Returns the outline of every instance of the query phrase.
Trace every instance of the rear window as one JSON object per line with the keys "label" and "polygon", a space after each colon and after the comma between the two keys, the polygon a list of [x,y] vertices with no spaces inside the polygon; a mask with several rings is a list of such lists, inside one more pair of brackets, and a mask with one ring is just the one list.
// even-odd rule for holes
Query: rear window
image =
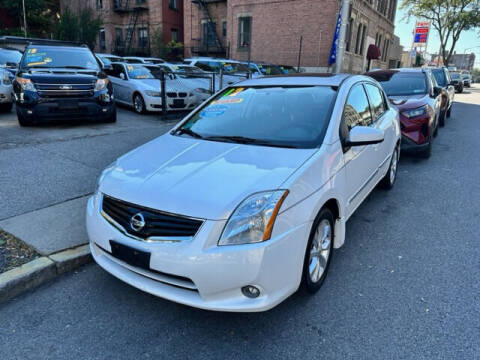
{"label": "rear window", "polygon": [[461,78],[459,73],[451,73],[451,78],[457,80],[459,80]]}
{"label": "rear window", "polygon": [[21,59],[22,55],[19,51],[13,50],[0,49],[0,66],[6,66],[8,63],[18,65]]}
{"label": "rear window", "polygon": [[307,148],[313,148],[321,144],[326,129],[330,120],[331,110],[336,98],[336,91],[330,87],[322,86],[300,86],[286,87],[276,86],[274,87],[237,87],[224,90],[206,105],[196,112],[181,128],[190,130],[207,139],[218,137],[240,137],[252,139],[259,141],[266,145]]}
{"label": "rear window", "polygon": [[78,69],[99,70],[99,66],[97,61],[94,56],[88,48],[78,47],[80,48],[58,47],[31,47],[27,49],[23,57],[21,68],[25,69],[36,68],[67,68]]}
{"label": "rear window", "polygon": [[381,72],[375,73],[368,74],[379,82],[380,82],[385,91],[388,96],[398,96],[427,94],[428,92],[426,77],[423,72],[404,72],[384,73]]}

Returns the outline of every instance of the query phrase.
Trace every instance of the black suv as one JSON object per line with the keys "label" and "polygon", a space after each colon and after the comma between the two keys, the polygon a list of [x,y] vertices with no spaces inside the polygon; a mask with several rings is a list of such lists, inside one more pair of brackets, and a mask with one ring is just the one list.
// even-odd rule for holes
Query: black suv
{"label": "black suv", "polygon": [[26,48],[20,63],[16,77],[13,84],[18,119],[20,126],[31,126],[43,121],[54,120],[90,120],[106,122],[116,122],[116,109],[113,97],[113,88],[101,65],[87,46],[65,46],[40,44],[38,45],[30,44]]}

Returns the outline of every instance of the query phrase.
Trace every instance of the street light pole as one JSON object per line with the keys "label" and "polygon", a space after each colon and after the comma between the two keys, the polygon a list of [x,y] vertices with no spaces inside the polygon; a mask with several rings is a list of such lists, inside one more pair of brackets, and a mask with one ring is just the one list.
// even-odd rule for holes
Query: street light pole
{"label": "street light pole", "polygon": [[27,35],[27,28],[26,17],[25,4],[25,0],[22,0],[23,8],[24,25],[24,36],[26,39]]}
{"label": "street light pole", "polygon": [[341,15],[341,25],[339,34],[338,45],[336,60],[334,69],[334,73],[340,73],[344,57],[345,51],[345,44],[347,25],[349,21],[348,17],[349,15],[350,4],[351,0],[342,0]]}

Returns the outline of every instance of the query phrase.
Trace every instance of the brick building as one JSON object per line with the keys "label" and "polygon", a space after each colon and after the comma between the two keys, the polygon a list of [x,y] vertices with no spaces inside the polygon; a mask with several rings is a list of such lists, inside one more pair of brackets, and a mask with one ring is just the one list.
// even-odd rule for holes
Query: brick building
{"label": "brick building", "polygon": [[153,48],[152,36],[158,32],[161,32],[164,44],[172,40],[183,43],[183,0],[64,0],[60,0],[61,12],[68,8],[78,15],[82,8],[88,7],[103,20],[103,27],[100,32],[95,51],[113,53],[121,55],[129,54],[142,55],[151,55]]}
{"label": "brick building", "polygon": [[[300,65],[309,70],[327,70],[328,61],[341,0],[184,0],[185,57],[206,55],[231,58],[241,60],[262,61],[297,66],[300,50],[300,40],[302,37],[302,50],[300,56]],[[373,62],[372,67],[387,68],[393,59],[389,55],[393,37],[397,0],[352,0],[347,33],[346,54],[342,67],[345,72],[363,72],[366,67],[366,50],[370,44],[376,44],[382,50],[382,59]]]}

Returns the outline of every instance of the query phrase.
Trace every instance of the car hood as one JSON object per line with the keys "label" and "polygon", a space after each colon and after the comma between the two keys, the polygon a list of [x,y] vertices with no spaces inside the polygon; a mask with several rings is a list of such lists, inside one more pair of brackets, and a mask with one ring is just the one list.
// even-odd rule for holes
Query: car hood
{"label": "car hood", "polygon": [[278,189],[287,178],[315,153],[316,149],[289,149],[200,140],[166,134],[122,156],[104,172],[99,189],[102,193],[125,201],[155,209],[188,216],[214,220],[227,219],[240,202],[250,195],[257,192]]}
{"label": "car hood", "polygon": [[424,94],[418,95],[395,96],[388,96],[391,103],[396,106],[399,110],[414,109],[426,105],[428,102],[428,95]]}
{"label": "car hood", "polygon": [[37,83],[60,84],[64,83],[73,84],[81,84],[86,83],[95,82],[101,73],[94,70],[82,70],[62,69],[58,68],[52,69],[45,69],[32,69],[28,71],[21,71],[21,77],[30,79],[34,82]]}
{"label": "car hood", "polygon": [[[146,90],[150,90],[159,91],[161,87],[161,83],[159,79],[132,79],[131,81],[135,82],[140,89]],[[165,83],[166,90],[169,91],[185,92],[189,92],[190,88],[187,87],[181,83],[177,80],[172,80],[168,79]]]}

